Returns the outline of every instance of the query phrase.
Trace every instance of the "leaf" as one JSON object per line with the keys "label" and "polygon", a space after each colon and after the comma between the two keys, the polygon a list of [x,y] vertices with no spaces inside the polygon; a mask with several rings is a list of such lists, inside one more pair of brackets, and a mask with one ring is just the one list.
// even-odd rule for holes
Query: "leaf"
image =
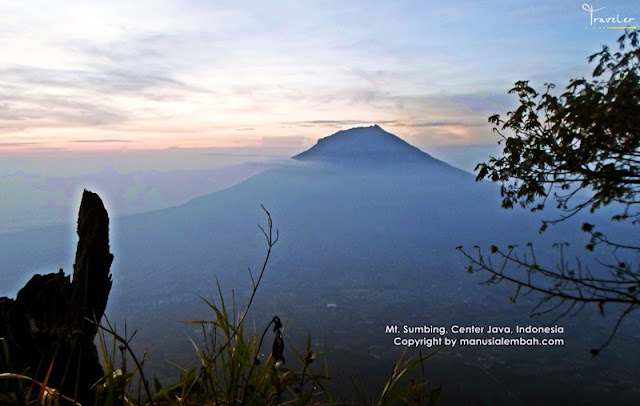
{"label": "leaf", "polygon": [[581,227],[581,230],[585,232],[589,232],[593,230],[594,225],[592,224],[587,223],[583,223]]}
{"label": "leaf", "polygon": [[485,178],[488,175],[489,171],[486,165],[482,165],[484,166],[481,166],[476,178],[476,181],[478,181]]}
{"label": "leaf", "polygon": [[310,403],[313,395],[312,392],[308,392],[304,394],[300,398],[294,401],[291,405],[296,406],[301,406],[306,405]]}

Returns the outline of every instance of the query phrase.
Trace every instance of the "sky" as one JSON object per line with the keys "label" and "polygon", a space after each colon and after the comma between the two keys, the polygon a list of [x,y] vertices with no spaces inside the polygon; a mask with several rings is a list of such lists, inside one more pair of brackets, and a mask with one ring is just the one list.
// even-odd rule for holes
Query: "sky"
{"label": "sky", "polygon": [[640,3],[636,0],[577,0],[317,1],[109,0],[99,1],[27,1],[0,2],[0,222],[33,217],[32,210],[18,213],[28,199],[62,208],[71,197],[57,199],[47,188],[51,177],[75,177],[82,174],[97,173],[212,169],[259,159],[287,158],[311,147],[320,138],[347,128],[377,124],[416,146],[470,172],[478,161],[498,151],[497,139],[486,119],[494,113],[504,114],[516,105],[517,97],[507,93],[517,80],[529,80],[536,89],[551,81],[562,88],[570,78],[588,76],[592,69],[585,59],[605,45],[614,46],[622,31],[591,17],[614,17],[640,23]]}
{"label": "sky", "polygon": [[[593,24],[583,5],[588,0],[484,1],[239,1],[106,1],[32,0],[25,2],[3,2],[0,6],[0,149],[3,154],[47,150],[85,151],[184,148],[260,148],[277,151],[306,149],[319,138],[345,128],[376,123],[417,145],[465,145],[493,143],[496,139],[486,121],[490,114],[507,111],[515,99],[506,93],[516,80],[527,79],[540,86],[549,80],[562,84],[570,78],[590,73],[586,58],[605,44],[613,45],[621,30],[601,30],[603,24]],[[590,0],[595,16],[616,15],[640,19],[640,4],[634,0]]]}

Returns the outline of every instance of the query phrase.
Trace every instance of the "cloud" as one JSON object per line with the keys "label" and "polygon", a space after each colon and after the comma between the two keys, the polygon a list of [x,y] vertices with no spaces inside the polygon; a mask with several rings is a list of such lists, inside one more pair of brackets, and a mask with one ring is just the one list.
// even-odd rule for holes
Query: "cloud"
{"label": "cloud", "polygon": [[116,122],[121,122],[127,119],[130,113],[110,103],[108,97],[94,90],[83,87],[80,78],[78,84],[69,78],[56,77],[58,73],[62,76],[66,74],[45,69],[27,68],[29,69],[0,69],[0,77],[5,78],[0,84],[0,98],[3,102],[0,112],[0,123],[2,127],[18,129],[26,127],[28,122],[28,128],[70,126],[93,126]]}
{"label": "cloud", "polygon": [[6,148],[19,147],[30,146],[39,145],[42,143],[38,142],[0,142],[0,148]]}
{"label": "cloud", "polygon": [[320,127],[324,128],[329,127],[335,128],[347,126],[362,126],[378,124],[381,125],[390,124],[394,124],[398,123],[394,120],[371,121],[357,120],[311,120],[307,121],[283,122],[288,125],[292,124],[297,125],[304,127]]}
{"label": "cloud", "polygon": [[56,152],[63,151],[67,150],[67,148],[61,147],[44,147],[46,146],[41,147],[37,146],[32,146],[34,147],[28,147],[26,148],[30,151],[52,152]]}
{"label": "cloud", "polygon": [[[338,4],[283,2],[253,3],[223,2],[95,2],[82,6],[62,0],[52,6],[44,2],[6,2],[0,6],[1,15],[9,16],[0,37],[9,47],[3,47],[0,65],[0,128],[2,132],[31,131],[50,134],[52,144],[58,142],[59,128],[83,130],[100,125],[98,138],[116,139],[140,136],[171,144],[187,134],[203,145],[220,145],[228,141],[230,130],[239,139],[258,129],[261,135],[278,135],[280,123],[293,117],[299,122],[286,122],[288,133],[318,135],[323,128],[336,129],[373,124],[410,129],[412,134],[443,131],[460,136],[462,129],[482,128],[490,114],[506,112],[514,103],[507,92],[514,81],[537,75],[541,81],[553,81],[575,65],[583,66],[586,55],[599,50],[603,35],[584,36],[580,22],[587,16],[578,5],[558,5],[550,0],[536,5],[525,3],[508,8],[496,0],[481,3],[470,1],[402,6],[379,1]],[[540,30],[540,21],[548,22],[548,29]]]}
{"label": "cloud", "polygon": [[316,141],[312,138],[307,136],[297,135],[292,135],[288,136],[268,136],[262,137],[261,142],[263,147],[269,148],[276,147],[276,148],[283,147],[296,147],[306,145],[310,143]]}
{"label": "cloud", "polygon": [[461,107],[472,113],[481,113],[492,114],[496,112],[504,112],[515,105],[516,99],[514,96],[508,94],[506,89],[504,93],[494,92],[480,92],[468,93],[450,94],[444,93],[427,97],[430,102],[441,103],[449,107],[460,109]]}
{"label": "cloud", "polygon": [[8,66],[0,67],[0,98],[2,105],[0,111],[0,127],[17,130],[25,127],[34,128],[43,128],[97,126],[113,125],[136,120],[141,117],[136,107],[148,114],[162,116],[159,112],[151,110],[149,104],[155,103],[160,106],[165,102],[181,102],[198,90],[170,77],[142,71],[131,71],[115,65],[93,70],[89,68],[80,69],[53,68],[33,66]]}
{"label": "cloud", "polygon": [[84,139],[80,140],[74,140],[71,142],[78,143],[127,143],[134,142],[131,140],[111,139]]}
{"label": "cloud", "polygon": [[[313,125],[342,126],[340,125],[394,124],[415,125],[420,122],[443,121],[460,121],[464,123],[479,122],[486,122],[487,117],[495,113],[505,112],[514,106],[517,98],[506,93],[510,86],[504,83],[504,92],[493,90],[473,90],[468,92],[460,91],[434,91],[417,87],[410,92],[404,92],[392,88],[356,86],[320,91],[313,100],[307,99],[298,100],[298,104],[307,103],[314,107],[313,112],[316,116],[321,111],[336,115],[349,112],[355,119],[331,120],[302,120],[300,124]],[[372,120],[362,120],[362,116],[374,118]]]}
{"label": "cloud", "polygon": [[310,120],[306,121],[288,122],[284,124],[292,124],[304,127],[339,128],[347,126],[370,126],[376,124],[381,126],[385,126],[411,128],[440,127],[477,127],[484,126],[484,124],[475,122],[467,123],[460,121],[433,121],[425,122],[406,120],[407,121],[397,120],[376,120],[372,121],[354,120]]}
{"label": "cloud", "polygon": [[[0,113],[0,128],[21,131],[25,129],[85,126],[96,126],[126,121],[128,117],[124,111],[95,103],[75,102],[56,96],[26,96],[13,103],[10,97],[6,97],[7,102],[4,109]],[[0,97],[4,96],[0,92]]]}
{"label": "cloud", "polygon": [[432,122],[428,122],[406,123],[399,123],[395,124],[396,126],[416,128],[425,127],[443,127],[460,126],[464,127],[465,126],[482,126],[478,123],[472,123],[470,124],[459,121],[434,121]]}
{"label": "cloud", "polygon": [[57,90],[57,93],[76,91],[83,91],[94,95],[99,94],[109,97],[116,93],[132,93],[159,88],[177,90],[189,88],[181,82],[168,76],[156,74],[138,69],[137,71],[124,69],[121,65],[90,67],[79,69],[52,68],[32,66],[5,66],[0,69],[0,74],[3,79],[3,87],[5,91],[25,89],[45,91]]}
{"label": "cloud", "polygon": [[204,155],[209,156],[213,156],[236,157],[247,157],[251,158],[258,157],[262,158],[271,156],[274,157],[279,157],[279,155],[271,155],[263,153],[255,152],[257,153],[237,152],[227,152],[229,153],[221,152],[209,152],[204,154]]}

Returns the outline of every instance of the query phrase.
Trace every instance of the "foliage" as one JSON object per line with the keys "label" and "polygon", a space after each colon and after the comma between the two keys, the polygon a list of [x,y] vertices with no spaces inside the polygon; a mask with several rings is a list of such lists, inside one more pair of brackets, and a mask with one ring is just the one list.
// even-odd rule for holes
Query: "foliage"
{"label": "foliage", "polygon": [[[200,348],[194,344],[199,360],[199,366],[181,370],[180,379],[168,385],[162,385],[158,378],[150,382],[145,375],[144,365],[147,358],[146,351],[140,359],[130,345],[136,333],[129,335],[126,324],[122,336],[105,316],[104,323],[99,325],[98,341],[105,373],[103,379],[92,387],[97,394],[96,404],[113,406],[120,405],[134,406],[143,405],[283,405],[336,404],[325,386],[329,379],[327,363],[322,361],[322,353],[314,351],[309,336],[303,353],[292,348],[298,367],[290,367],[285,360],[284,324],[276,314],[260,334],[246,332],[246,317],[250,310],[268,264],[272,249],[279,237],[278,230],[274,231],[270,213],[263,207],[267,217],[267,228],[260,227],[267,244],[267,251],[261,269],[256,279],[249,268],[252,285],[251,297],[237,318],[235,304],[230,308],[226,302],[221,287],[217,283],[218,301],[202,299],[215,316],[212,320],[194,320],[189,323],[202,327],[205,348]],[[430,389],[424,374],[424,361],[436,352],[432,352],[414,359],[401,359],[395,364],[377,405],[410,404],[434,405],[438,398],[442,388]],[[76,404],[73,400],[43,382],[37,382],[28,376],[14,373],[1,373],[0,378],[0,405],[26,405],[35,402],[44,405]],[[0,338],[0,370],[10,370],[9,357],[4,340]],[[272,334],[271,352],[267,357],[263,355],[265,340]],[[418,366],[422,373],[419,381],[407,378]]]}
{"label": "foliage", "polygon": [[[12,372],[0,372],[0,405],[27,405],[32,398],[39,404],[44,406],[57,405],[59,400],[74,403],[73,399],[66,396],[56,389],[48,386],[48,380],[52,365],[50,365],[43,381],[42,382],[24,374]],[[0,371],[12,371],[7,342],[0,336]]]}
{"label": "foliage", "polygon": [[[592,211],[614,202],[622,203],[624,210],[615,216],[615,220],[631,219],[637,221],[640,214],[637,210],[640,181],[640,79],[640,49],[638,45],[638,31],[622,35],[619,41],[621,52],[629,44],[632,48],[625,53],[619,52],[611,53],[608,47],[589,57],[589,61],[601,58],[593,73],[594,80],[590,81],[584,78],[570,80],[565,92],[558,96],[551,94],[556,85],[547,84],[543,93],[539,93],[528,85],[528,81],[518,81],[510,92],[518,94],[520,106],[504,120],[497,114],[490,117],[488,121],[498,126],[494,129],[501,137],[504,145],[503,156],[490,159],[488,163],[481,163],[476,167],[478,180],[486,178],[502,183],[503,208],[512,208],[517,202],[524,206],[534,205],[533,210],[542,210],[548,197],[553,195],[559,208],[567,211],[560,221],[587,207]],[[580,190],[588,191],[588,197],[581,200]],[[512,131],[513,135],[505,136],[503,131]]]}
{"label": "foliage", "polygon": [[[442,390],[442,386],[435,388],[431,388],[428,381],[425,376],[424,367],[424,362],[438,351],[436,351],[423,355],[420,351],[420,356],[415,359],[410,359],[406,360],[402,358],[397,361],[384,387],[377,405],[382,406],[400,404],[426,405],[431,406],[437,404],[439,398]],[[407,375],[420,366],[421,378],[418,382],[413,379],[409,379],[408,384],[400,384]]]}
{"label": "foliage", "polygon": [[[542,221],[541,232],[549,225],[561,222],[584,210],[594,212],[608,205],[615,210],[612,221],[625,222],[635,232],[640,224],[640,84],[640,50],[637,30],[621,35],[618,41],[620,51],[613,52],[606,46],[588,58],[589,63],[599,58],[591,81],[583,78],[569,80],[565,93],[553,95],[554,84],[547,84],[541,93],[530,87],[528,81],[518,81],[510,92],[519,95],[519,107],[504,119],[498,114],[489,117],[504,146],[502,156],[477,165],[477,180],[488,179],[501,184],[502,206],[511,209],[517,204],[535,211],[543,210],[550,197],[561,212],[558,218]],[[593,224],[584,223],[581,229],[591,237],[586,249],[592,251],[599,245],[610,248],[614,259],[602,264],[597,274],[579,262],[571,266],[565,258],[565,244],[556,245],[560,254],[558,269],[544,268],[538,263],[532,245],[523,252],[512,246],[504,250],[492,245],[486,258],[478,246],[474,255],[458,247],[469,260],[468,272],[487,271],[492,274],[487,283],[511,282],[517,286],[514,301],[521,292],[542,292],[542,300],[534,310],[534,314],[560,310],[559,318],[589,303],[596,303],[603,314],[605,304],[616,303],[625,305],[609,338],[600,348],[591,350],[594,355],[611,341],[622,319],[640,305],[640,265],[637,260],[640,249],[633,241],[617,241],[609,238]]]}

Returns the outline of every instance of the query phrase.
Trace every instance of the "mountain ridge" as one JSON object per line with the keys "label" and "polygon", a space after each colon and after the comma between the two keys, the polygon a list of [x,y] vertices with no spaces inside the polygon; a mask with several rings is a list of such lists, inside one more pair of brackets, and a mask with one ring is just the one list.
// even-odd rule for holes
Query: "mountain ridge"
{"label": "mountain ridge", "polygon": [[[108,312],[115,319],[125,319],[139,331],[134,346],[154,346],[149,363],[156,370],[177,356],[185,357],[193,351],[180,338],[194,334],[193,326],[178,321],[211,318],[198,299],[209,296],[219,283],[239,304],[250,297],[252,276],[246,268],[263,264],[264,236],[256,224],[264,224],[265,216],[259,205],[268,208],[280,237],[256,301],[257,320],[269,321],[274,314],[291,323],[288,332],[294,344],[310,336],[335,356],[336,371],[366,359],[363,371],[379,378],[388,372],[386,362],[394,362],[396,349],[385,332],[385,325],[433,323],[438,325],[493,323],[500,326],[529,324],[529,302],[510,303],[506,298],[513,293],[509,286],[477,287],[486,280],[483,275],[463,273],[466,262],[454,248],[459,245],[470,246],[479,242],[501,247],[509,244],[551,247],[551,242],[566,241],[579,249],[585,242],[568,231],[580,225],[566,223],[550,229],[543,236],[537,232],[542,214],[502,210],[498,187],[488,182],[475,182],[473,175],[429,156],[381,129],[368,127],[334,134],[317,143],[345,148],[343,141],[371,133],[401,157],[412,156],[424,164],[406,165],[405,159],[387,165],[365,154],[363,162],[323,163],[321,159],[297,159],[248,178],[242,182],[170,208],[113,218],[114,286]],[[480,368],[467,369],[461,380],[461,370],[478,362],[491,369],[518,365],[503,372],[524,389],[521,396],[540,396],[540,385],[529,385],[529,368],[548,373],[548,393],[556,393],[585,380],[601,379],[601,365],[582,363],[582,377],[562,359],[580,359],[582,348],[579,344],[547,348],[470,347],[434,357],[434,375],[452,377],[443,384],[470,400],[451,404],[467,404],[479,399],[492,404],[511,404],[512,398],[501,401],[485,391],[494,384]],[[67,269],[74,259],[66,254],[70,225],[0,236],[0,288],[6,290],[34,269]],[[567,326],[567,342],[579,343],[601,327],[601,319],[581,319]],[[609,371],[605,384],[613,388],[623,379],[638,381],[636,369],[626,365],[617,372]],[[544,247],[539,252],[544,261],[555,261],[556,250]],[[560,404],[571,403],[575,394],[570,391]],[[172,335],[158,336],[157,331],[172,331]],[[320,156],[332,155],[322,149]]]}
{"label": "mountain ridge", "polygon": [[367,127],[358,127],[339,131],[329,136],[319,139],[315,145],[307,150],[291,158],[299,161],[318,162],[351,166],[377,166],[418,165],[439,166],[455,168],[445,162],[435,158],[397,136],[382,129],[378,124]]}

